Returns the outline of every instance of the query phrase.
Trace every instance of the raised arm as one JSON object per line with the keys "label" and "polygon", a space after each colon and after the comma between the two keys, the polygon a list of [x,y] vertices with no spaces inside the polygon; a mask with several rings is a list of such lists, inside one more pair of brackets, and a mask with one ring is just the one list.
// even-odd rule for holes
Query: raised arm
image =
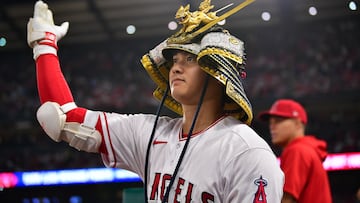
{"label": "raised arm", "polygon": [[63,141],[67,142],[72,146],[80,150],[91,152],[101,152],[100,148],[102,141],[102,127],[99,118],[100,112],[96,112],[81,108],[76,106],[71,92],[61,70],[59,60],[57,56],[57,43],[67,32],[70,23],[64,22],[60,27],[54,24],[52,12],[48,9],[48,5],[41,1],[36,1],[34,8],[34,15],[29,21],[27,27],[28,31],[27,40],[30,47],[33,48],[33,56],[36,63],[37,82],[41,105],[37,113],[37,119],[44,130],[54,141],[58,142]]}
{"label": "raised arm", "polygon": [[33,57],[36,62],[37,70],[37,81],[40,100],[42,104],[48,101],[54,101],[62,105],[73,102],[73,98],[69,88],[62,74],[57,56],[57,41],[61,39],[67,32],[69,25],[68,21],[59,26],[54,25],[52,13],[48,8],[47,4],[43,3],[41,0],[35,3],[34,12],[34,16],[29,20],[27,28],[28,28],[28,43],[31,48],[33,48]]}

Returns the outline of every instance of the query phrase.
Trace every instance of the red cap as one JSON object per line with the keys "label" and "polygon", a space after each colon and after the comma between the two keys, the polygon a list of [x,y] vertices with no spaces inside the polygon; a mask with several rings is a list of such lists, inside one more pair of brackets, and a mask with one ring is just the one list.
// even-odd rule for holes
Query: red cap
{"label": "red cap", "polygon": [[266,111],[259,114],[259,119],[266,121],[268,121],[269,117],[272,116],[277,116],[289,118],[299,118],[305,125],[307,122],[307,115],[302,105],[295,101],[290,99],[282,99],[278,100],[274,103],[269,111]]}

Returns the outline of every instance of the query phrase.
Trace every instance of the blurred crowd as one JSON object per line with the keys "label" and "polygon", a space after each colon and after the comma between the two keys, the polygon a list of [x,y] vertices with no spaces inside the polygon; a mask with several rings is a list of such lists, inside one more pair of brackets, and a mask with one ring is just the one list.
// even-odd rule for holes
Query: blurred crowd
{"label": "blurred crowd", "polygon": [[[244,82],[245,89],[253,106],[255,115],[254,128],[268,140],[268,129],[256,120],[256,112],[268,108],[275,99],[284,97],[298,99],[307,108],[310,119],[308,132],[326,140],[330,153],[360,151],[360,131],[356,124],[360,121],[360,106],[359,101],[360,77],[360,28],[358,21],[344,20],[328,23],[304,24],[290,30],[275,28],[261,28],[231,32],[244,40],[247,54],[247,77]],[[36,120],[36,111],[40,104],[36,87],[36,74],[31,49],[17,52],[1,53],[0,85],[1,89],[0,96],[0,128],[0,171],[35,170],[90,167],[103,167],[99,155],[76,151],[63,143],[54,143],[40,128]],[[141,66],[140,57],[157,43],[152,41],[133,41],[129,40],[96,46],[85,44],[62,46],[60,41],[59,55],[64,74],[74,94],[77,105],[92,109],[125,113],[155,113],[158,103],[152,96],[155,86]]]}

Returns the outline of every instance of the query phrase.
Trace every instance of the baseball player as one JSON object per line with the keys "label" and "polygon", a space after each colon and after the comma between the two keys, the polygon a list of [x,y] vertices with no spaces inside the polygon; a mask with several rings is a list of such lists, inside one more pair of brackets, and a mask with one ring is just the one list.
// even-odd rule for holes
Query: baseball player
{"label": "baseball player", "polygon": [[282,203],[304,203],[313,202],[332,203],[331,190],[327,173],[322,164],[327,155],[326,146],[326,142],[310,135],[305,135],[305,127],[308,121],[306,112],[303,106],[299,103],[291,99],[279,99],[272,105],[270,109],[259,114],[259,118],[264,121],[268,121],[270,131],[272,138],[272,143],[282,148],[281,161],[281,167],[285,175],[284,194]]}
{"label": "baseball player", "polygon": [[[28,21],[28,44],[33,50],[33,55],[36,62],[37,82],[41,105],[37,112],[37,119],[47,135],[57,142],[64,141],[76,149],[91,152],[100,153],[104,163],[108,167],[123,168],[137,173],[144,182],[146,202],[212,202],[223,203],[246,202],[250,203],[281,202],[284,177],[274,154],[266,142],[249,127],[252,117],[252,109],[243,89],[241,81],[244,74],[244,43],[224,29],[214,27],[194,37],[185,33],[178,33],[170,37],[150,51],[141,59],[143,66],[158,86],[154,93],[156,98],[161,98],[161,104],[157,115],[134,114],[130,115],[89,110],[76,105],[69,87],[62,73],[57,55],[57,43],[67,32],[70,23],[66,22],[59,26],[54,25],[52,13],[44,2],[38,1],[35,5],[33,18]],[[176,119],[158,115],[163,105],[183,116]]]}

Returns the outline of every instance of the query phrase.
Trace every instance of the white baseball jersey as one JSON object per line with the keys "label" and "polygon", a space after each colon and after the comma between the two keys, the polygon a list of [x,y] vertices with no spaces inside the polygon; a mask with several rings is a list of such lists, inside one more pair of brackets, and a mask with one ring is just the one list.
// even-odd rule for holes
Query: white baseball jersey
{"label": "white baseball jersey", "polygon": [[[277,203],[281,201],[284,177],[275,156],[267,143],[248,126],[229,116],[224,116],[202,132],[196,132],[191,139],[180,168],[170,193],[168,202],[197,203],[211,202],[222,203]],[[156,116],[140,114],[132,115],[87,111],[81,108],[75,109],[79,115],[74,115],[70,122],[82,122],[94,125],[100,118],[100,127],[102,132],[103,140],[107,153],[102,153],[102,157],[106,166],[124,168],[136,173],[144,179],[144,167],[147,147]],[[182,134],[182,118],[171,119],[167,117],[160,117],[150,152],[148,179],[148,202],[160,202],[169,183],[186,140]],[[61,72],[58,58],[51,54],[41,55],[37,60],[37,76],[40,99],[43,103],[47,101],[55,101],[62,105],[73,101],[71,93]]]}
{"label": "white baseball jersey", "polygon": [[[218,120],[212,125],[201,132],[194,133],[191,139],[175,181],[171,189],[168,202],[181,202],[188,203],[192,202],[207,203],[213,202],[224,203],[255,203],[262,202],[267,203],[280,202],[282,196],[284,177],[274,154],[266,142],[248,126],[230,116],[225,116]],[[125,115],[113,113],[103,113],[100,118],[103,127],[104,139],[108,154],[102,154],[103,161],[106,166],[127,169],[137,173],[143,180],[146,150],[156,116],[143,114]],[[169,183],[186,140],[182,133],[182,118],[173,119],[166,117],[160,117],[150,151],[148,179],[148,202],[160,202],[165,193],[166,188]]]}

